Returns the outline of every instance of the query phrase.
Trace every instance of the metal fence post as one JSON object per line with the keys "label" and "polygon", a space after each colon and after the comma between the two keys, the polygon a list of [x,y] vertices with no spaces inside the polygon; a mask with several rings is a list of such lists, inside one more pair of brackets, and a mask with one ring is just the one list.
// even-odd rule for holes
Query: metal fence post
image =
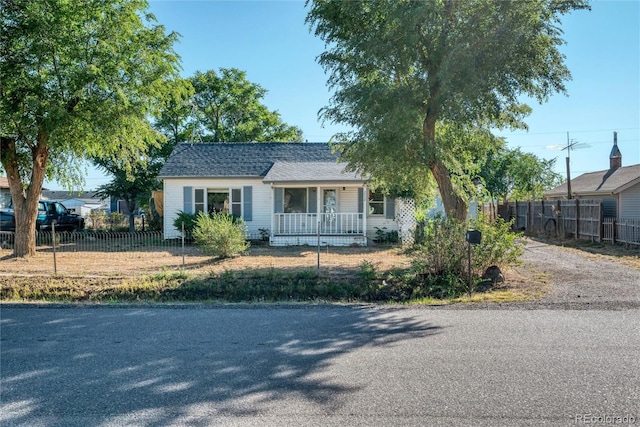
{"label": "metal fence post", "polygon": [[320,228],[321,220],[320,222],[320,217],[318,214],[317,229],[317,260],[316,273],[316,277],[319,277],[320,265]]}
{"label": "metal fence post", "polygon": [[53,221],[51,225],[52,225],[52,235],[51,233],[52,239],[52,249],[53,253],[54,269],[54,275],[57,275],[57,270],[56,249],[56,242],[55,225],[55,221]]}
{"label": "metal fence post", "polygon": [[182,266],[184,269],[185,265],[185,236],[184,221],[183,221],[181,226],[182,244],[181,242],[182,250]]}

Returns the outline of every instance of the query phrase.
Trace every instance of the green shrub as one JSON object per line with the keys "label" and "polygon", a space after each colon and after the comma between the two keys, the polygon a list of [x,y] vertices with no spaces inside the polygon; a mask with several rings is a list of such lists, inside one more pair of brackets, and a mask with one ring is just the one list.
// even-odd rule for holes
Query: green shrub
{"label": "green shrub", "polygon": [[493,222],[482,216],[467,223],[443,216],[438,216],[424,222],[421,228],[421,243],[415,246],[411,254],[412,262],[412,269],[426,296],[437,298],[454,298],[469,290],[468,246],[465,239],[467,228],[477,229],[482,232],[481,244],[471,246],[471,274],[473,283],[477,282],[487,267],[495,265],[501,268],[514,264],[522,254],[522,245],[516,241],[521,235],[511,232],[511,223],[500,219]]}
{"label": "green shrub", "polygon": [[396,230],[388,231],[386,227],[375,227],[376,230],[374,240],[378,243],[398,243],[400,239],[399,240],[399,235]]}
{"label": "green shrub", "polygon": [[177,215],[173,222],[174,228],[182,233],[183,225],[184,223],[184,230],[186,235],[190,236],[193,232],[196,225],[197,215],[188,213],[179,210]]}
{"label": "green shrub", "polygon": [[240,219],[235,219],[232,215],[216,213],[209,215],[200,212],[197,217],[195,226],[193,230],[193,236],[194,242],[202,249],[205,254],[225,258],[231,257],[247,250],[251,244],[246,240],[247,232],[244,222]]}
{"label": "green shrub", "polygon": [[486,216],[480,216],[476,219],[470,221],[470,227],[482,232],[481,243],[472,247],[472,267],[479,275],[483,274],[487,267],[494,265],[503,268],[507,266],[516,264],[523,253],[523,245],[517,241],[522,237],[522,233],[516,233],[512,231],[513,220],[508,222],[500,218],[492,222]]}

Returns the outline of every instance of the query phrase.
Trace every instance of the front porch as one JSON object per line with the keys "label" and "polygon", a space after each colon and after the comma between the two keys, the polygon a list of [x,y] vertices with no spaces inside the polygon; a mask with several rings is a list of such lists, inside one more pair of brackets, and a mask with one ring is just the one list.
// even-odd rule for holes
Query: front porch
{"label": "front porch", "polygon": [[362,213],[344,213],[330,212],[328,213],[275,213],[273,217],[273,226],[270,241],[271,245],[278,246],[298,245],[345,246],[366,246],[367,242],[366,233],[366,216]]}

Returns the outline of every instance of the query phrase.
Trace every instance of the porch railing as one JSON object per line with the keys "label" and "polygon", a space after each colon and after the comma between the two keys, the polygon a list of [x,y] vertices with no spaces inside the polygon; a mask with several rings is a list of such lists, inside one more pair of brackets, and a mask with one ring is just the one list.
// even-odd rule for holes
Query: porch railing
{"label": "porch railing", "polygon": [[319,226],[320,235],[351,235],[364,234],[363,213],[275,213],[273,235],[317,235]]}

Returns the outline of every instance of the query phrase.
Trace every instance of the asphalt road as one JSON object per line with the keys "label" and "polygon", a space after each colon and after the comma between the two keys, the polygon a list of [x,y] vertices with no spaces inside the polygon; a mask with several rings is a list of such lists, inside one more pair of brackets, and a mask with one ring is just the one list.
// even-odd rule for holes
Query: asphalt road
{"label": "asphalt road", "polygon": [[66,426],[351,425],[447,425],[492,426],[613,424],[617,420],[640,423],[640,310],[449,310],[357,307],[251,308],[47,308],[1,305],[0,310],[0,426]]}

